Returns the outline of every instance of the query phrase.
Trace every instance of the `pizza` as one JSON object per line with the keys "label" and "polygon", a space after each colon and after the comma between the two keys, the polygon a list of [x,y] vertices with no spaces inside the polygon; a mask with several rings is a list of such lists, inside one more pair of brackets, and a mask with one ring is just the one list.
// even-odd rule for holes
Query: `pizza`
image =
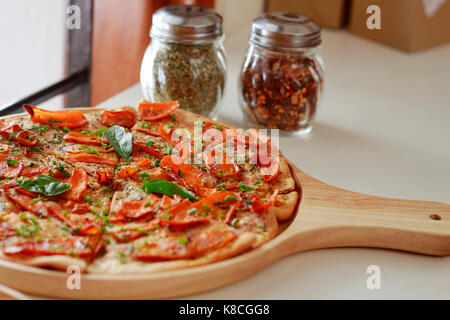
{"label": "pizza", "polygon": [[143,99],[136,108],[129,106],[107,109],[69,109],[65,111],[49,111],[29,105],[24,106],[26,113],[0,120],[0,258],[28,265],[64,270],[71,265],[78,265],[83,272],[102,274],[146,273],[193,267],[226,259],[259,247],[277,236],[278,221],[288,219],[295,211],[299,196],[287,162],[271,139],[259,130],[239,130],[178,108],[178,102],[151,103]]}

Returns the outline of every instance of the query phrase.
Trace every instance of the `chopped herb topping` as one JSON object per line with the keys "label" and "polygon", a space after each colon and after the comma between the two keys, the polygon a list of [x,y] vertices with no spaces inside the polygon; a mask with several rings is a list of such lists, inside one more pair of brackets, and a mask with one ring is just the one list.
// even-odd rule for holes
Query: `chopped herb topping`
{"label": "chopped herb topping", "polygon": [[94,204],[98,206],[101,206],[102,204],[102,202],[98,200],[94,199],[93,199],[88,195],[87,194],[84,198],[85,202],[89,203],[90,204]]}
{"label": "chopped herb topping", "polygon": [[238,185],[240,190],[244,192],[253,191],[257,189],[254,188],[246,185],[241,182],[240,181]]}
{"label": "chopped herb topping", "polygon": [[70,177],[71,175],[71,173],[66,170],[61,164],[59,164],[54,168],[56,169],[60,172]]}
{"label": "chopped herb topping", "polygon": [[225,201],[233,201],[238,199],[234,196],[232,195],[227,195],[224,200]]}
{"label": "chopped herb topping", "polygon": [[85,153],[90,154],[95,154],[99,155],[99,152],[95,149],[91,147],[88,147],[85,152]]}
{"label": "chopped herb topping", "polygon": [[16,235],[22,236],[24,237],[28,237],[38,232],[39,231],[39,227],[38,225],[34,225],[22,224],[20,228],[21,229],[19,229],[15,231]]}
{"label": "chopped herb topping", "polygon": [[99,129],[93,132],[93,134],[98,136],[102,136],[104,132],[108,130],[108,127],[104,127],[104,128]]}
{"label": "chopped herb topping", "polygon": [[12,166],[18,163],[18,160],[14,159],[8,159],[7,162],[8,166]]}
{"label": "chopped herb topping", "polygon": [[173,146],[169,144],[162,149],[162,150],[165,154],[169,155],[172,154],[173,148]]}

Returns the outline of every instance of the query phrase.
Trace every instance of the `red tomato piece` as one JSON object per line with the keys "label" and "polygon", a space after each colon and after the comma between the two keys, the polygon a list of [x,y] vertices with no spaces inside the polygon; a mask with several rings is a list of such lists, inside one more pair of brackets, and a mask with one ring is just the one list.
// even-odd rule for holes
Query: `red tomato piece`
{"label": "red tomato piece", "polygon": [[67,142],[84,144],[93,145],[98,145],[107,144],[108,142],[107,140],[100,137],[96,135],[90,134],[84,134],[79,132],[73,131],[70,132],[65,135],[64,134],[63,140]]}
{"label": "red tomato piece", "polygon": [[81,214],[90,213],[91,211],[90,207],[89,206],[86,202],[82,201],[76,201],[63,199],[59,199],[61,200],[58,200],[58,204],[62,207],[62,209],[74,214]]}
{"label": "red tomato piece", "polygon": [[37,193],[24,189],[18,187],[14,189],[16,190],[15,191],[21,194],[31,197],[37,197],[38,195]]}
{"label": "red tomato piece", "polygon": [[172,136],[173,129],[168,128],[166,127],[166,123],[161,123],[159,124],[159,128],[160,136],[162,137],[168,142],[172,144],[177,144],[180,139],[181,138],[175,139]]}
{"label": "red tomato piece", "polygon": [[[185,160],[189,160],[192,154],[194,154],[193,142],[190,140],[190,136],[173,136],[174,129],[168,128],[165,123],[160,123],[159,128],[160,132],[160,136],[166,140],[170,144],[173,146],[174,151],[178,151],[180,157]],[[195,150],[197,153],[202,151],[200,150]]]}
{"label": "red tomato piece", "polygon": [[240,169],[228,155],[220,150],[220,148],[215,148],[212,150],[208,150],[204,151],[205,163],[210,172],[214,175],[219,178],[226,178],[233,177],[237,176],[240,171]]}
{"label": "red tomato piece", "polygon": [[130,110],[124,109],[125,110],[111,111],[105,111],[100,114],[100,120],[103,125],[107,126],[118,125],[126,128],[130,128],[133,127],[136,121],[136,114]]}
{"label": "red tomato piece", "polygon": [[145,158],[143,159],[138,162],[138,166],[141,168],[143,168],[147,167],[151,164],[151,160],[147,158]]}
{"label": "red tomato piece", "polygon": [[76,128],[84,126],[87,122],[86,118],[82,112],[77,110],[57,111],[49,111],[45,110],[29,105],[24,105],[24,109],[29,113],[33,122],[43,124],[55,126],[59,127]]}
{"label": "red tomato piece", "polygon": [[88,177],[86,171],[83,169],[73,169],[68,171],[71,173],[70,178],[64,183],[71,184],[71,188],[67,191],[61,194],[60,193],[60,197],[70,200],[79,201],[83,193],[87,190],[88,182]]}
{"label": "red tomato piece", "polygon": [[267,145],[270,141],[270,137],[269,137],[262,132],[257,129],[249,129],[245,131],[241,129],[231,129],[227,128],[225,134],[233,137],[236,142],[244,144],[248,146],[255,146],[259,147]]}
{"label": "red tomato piece", "polygon": [[132,176],[138,172],[138,169],[134,167],[128,167],[120,170],[118,174],[118,178],[124,179]]}
{"label": "red tomato piece", "polygon": [[161,159],[165,156],[164,155],[161,151],[161,147],[154,145],[149,146],[144,143],[140,142],[132,142],[136,149],[137,148],[159,159]]}
{"label": "red tomato piece", "polygon": [[264,182],[268,182],[273,181],[277,178],[280,170],[280,165],[278,161],[273,157],[261,154],[259,154],[258,157],[258,169],[261,175],[262,175],[262,179]]}
{"label": "red tomato piece", "polygon": [[254,194],[250,195],[249,199],[251,200],[251,204],[250,207],[254,212],[259,212],[274,205],[275,205],[276,201],[279,191],[280,190],[276,189],[275,190],[267,202],[264,202],[258,195]]}
{"label": "red tomato piece", "polygon": [[19,125],[15,124],[12,124],[6,127],[5,127],[0,130],[0,135],[1,135],[6,138],[9,138],[16,141],[25,146],[32,146],[36,144],[37,142],[36,138],[34,133],[30,131],[22,129]]}
{"label": "red tomato piece", "polygon": [[32,197],[28,195],[21,194],[15,190],[20,188],[9,188],[7,192],[5,192],[6,197],[10,200],[15,203],[17,207],[21,208],[22,210],[27,211],[33,212],[33,201],[32,203],[33,198]]}
{"label": "red tomato piece", "polygon": [[[83,213],[90,212],[90,208],[86,204],[69,200],[58,200],[59,203],[47,200],[34,202],[33,200],[37,195],[32,193],[28,195],[27,191],[19,188],[11,188],[4,194],[21,209],[31,212],[39,217],[45,217],[50,214],[54,216],[59,220],[66,223],[67,227],[72,228],[83,227],[96,222],[84,217],[78,215]],[[63,210],[69,211],[69,214],[65,213]]]}
{"label": "red tomato piece", "polygon": [[114,168],[117,164],[117,160],[100,156],[101,155],[82,153],[78,153],[76,154],[71,154],[64,157],[65,160],[74,164],[78,162],[92,163],[96,164],[113,166]]}
{"label": "red tomato piece", "polygon": [[213,177],[207,173],[190,164],[184,163],[181,158],[172,155],[170,156],[166,156],[160,161],[160,166],[164,168],[170,169],[180,182],[184,184],[188,188],[195,190],[199,187],[213,188],[215,186],[215,182]]}
{"label": "red tomato piece", "polygon": [[4,154],[0,154],[0,180],[5,179],[5,178],[12,179],[15,177],[19,177],[23,171],[24,165],[23,161],[18,157],[8,157],[8,156]]}
{"label": "red tomato piece", "polygon": [[106,169],[98,171],[97,172],[97,181],[99,184],[106,185],[110,184],[111,181],[114,175],[114,171],[110,168],[106,168]]}
{"label": "red tomato piece", "polygon": [[138,260],[149,261],[187,259],[203,256],[209,252],[216,250],[236,239],[237,235],[233,230],[213,229],[197,232],[188,238],[184,237],[177,237],[176,234],[168,238],[163,239],[155,243],[150,243],[140,248],[138,252],[133,255],[134,258]]}
{"label": "red tomato piece", "polygon": [[160,200],[156,195],[151,194],[146,198],[139,201],[121,201],[120,206],[118,211],[113,214],[116,219],[111,219],[111,221],[120,221],[121,218],[134,220],[143,218],[156,212],[159,206]]}
{"label": "red tomato piece", "polygon": [[200,215],[190,214],[188,210],[192,208],[192,203],[187,200],[183,200],[177,205],[168,210],[168,212],[160,215],[161,222],[170,226],[177,229],[183,229],[192,227],[196,226],[200,224],[206,224],[210,222],[208,218]]}
{"label": "red tomato piece", "polygon": [[167,172],[160,168],[155,168],[148,170],[143,170],[139,171],[137,168],[133,167],[128,167],[120,170],[118,174],[118,177],[124,179],[129,178],[129,177],[135,180],[140,181],[142,180],[141,176],[137,173],[143,173],[142,177],[144,177],[149,180],[156,179],[173,180],[173,177],[167,173]]}
{"label": "red tomato piece", "polygon": [[158,121],[142,121],[135,124],[135,126],[131,129],[133,130],[145,133],[153,136],[160,137],[161,137],[160,129],[159,128],[160,122],[164,122],[165,120],[166,119],[162,119]]}
{"label": "red tomato piece", "polygon": [[[83,152],[87,149],[85,146],[82,148],[81,149],[79,145],[66,145],[64,148],[64,152],[71,154],[75,154]],[[96,153],[103,154],[108,154],[114,152],[114,150],[112,147],[110,148],[105,149],[102,147],[96,145],[92,145],[88,147],[98,152]]]}
{"label": "red tomato piece", "polygon": [[138,104],[138,119],[141,120],[152,121],[161,119],[169,115],[179,107],[179,103],[176,101],[153,103],[143,100]]}
{"label": "red tomato piece", "polygon": [[160,168],[155,168],[147,170],[142,170],[149,175],[148,180],[157,179],[161,179],[171,181],[175,180],[174,179],[174,177],[166,171]]}
{"label": "red tomato piece", "polygon": [[[172,220],[189,220],[195,217],[201,217],[205,219],[208,217],[215,220],[221,220],[226,223],[230,221],[240,199],[237,193],[231,192],[216,192],[206,196],[197,202],[184,201],[183,205],[176,206],[168,212],[173,214]],[[186,216],[190,217],[192,218],[187,219]],[[183,219],[177,218],[179,217],[183,217]]]}
{"label": "red tomato piece", "polygon": [[46,201],[44,202],[40,201],[34,205],[34,209],[36,209],[40,212],[44,212],[46,211],[56,217],[57,219],[66,224],[67,227],[72,228],[79,228],[81,229],[90,225],[94,225],[98,226],[99,222],[95,220],[92,220],[87,217],[82,215],[69,212],[69,213],[63,211],[63,209],[57,202],[51,201]]}
{"label": "red tomato piece", "polygon": [[237,238],[237,234],[234,230],[226,229],[210,229],[199,233],[195,234],[193,238],[190,242],[191,249],[193,252],[194,256],[198,257],[222,247]]}
{"label": "red tomato piece", "polygon": [[50,171],[50,168],[48,167],[41,167],[37,168],[33,168],[25,169],[22,174],[22,176],[30,177],[34,177],[36,175],[46,173]]}
{"label": "red tomato piece", "polygon": [[163,195],[160,205],[160,206],[159,210],[161,211],[168,210],[181,202],[182,198],[177,195],[173,195],[175,196],[172,198],[166,195]]}
{"label": "red tomato piece", "polygon": [[120,243],[132,241],[147,235],[152,231],[156,230],[160,228],[160,223],[159,219],[155,219],[147,223],[137,226],[130,227],[126,227],[118,231],[115,231],[111,233],[114,238],[118,240]]}
{"label": "red tomato piece", "polygon": [[19,241],[13,245],[10,245],[5,248],[3,252],[7,255],[25,254],[26,255],[64,255],[73,254],[82,258],[94,258],[98,253],[103,245],[103,243],[98,236],[90,237],[75,236],[70,237],[51,239],[46,239],[39,241],[30,240],[26,241]]}
{"label": "red tomato piece", "polygon": [[80,235],[91,235],[89,236],[101,234],[101,230],[98,225],[97,223],[91,223],[81,228],[79,232]]}
{"label": "red tomato piece", "polygon": [[271,141],[270,137],[269,137],[259,130],[257,129],[248,129],[246,132],[246,143],[250,145],[254,145],[261,146],[266,145]]}

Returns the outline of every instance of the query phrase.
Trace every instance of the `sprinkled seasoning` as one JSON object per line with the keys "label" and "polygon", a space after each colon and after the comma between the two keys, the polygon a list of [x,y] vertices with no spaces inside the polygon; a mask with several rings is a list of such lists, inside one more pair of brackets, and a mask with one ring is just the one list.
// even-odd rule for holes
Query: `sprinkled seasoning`
{"label": "sprinkled seasoning", "polygon": [[160,45],[155,57],[153,71],[153,77],[154,81],[151,95],[153,101],[159,102],[177,100],[182,108],[202,115],[209,116],[219,103],[222,97],[225,84],[225,72],[223,63],[217,53],[217,49],[214,44],[194,45],[189,45],[174,43]]}
{"label": "sprinkled seasoning", "polygon": [[243,101],[250,117],[250,121],[268,128],[275,128],[290,131],[299,130],[315,117],[319,97],[322,90],[322,79],[316,63],[313,59],[299,55],[283,54],[283,51],[279,50],[270,54],[255,54],[251,56],[243,71],[242,78],[242,91]]}
{"label": "sprinkled seasoning", "polygon": [[248,50],[246,55],[241,73],[240,83],[241,105],[246,120],[253,125],[284,130],[288,132],[303,133],[309,133],[315,115],[322,91],[323,83],[323,64],[319,53],[321,44],[320,27],[309,18],[296,13],[278,12],[264,13],[253,21]]}

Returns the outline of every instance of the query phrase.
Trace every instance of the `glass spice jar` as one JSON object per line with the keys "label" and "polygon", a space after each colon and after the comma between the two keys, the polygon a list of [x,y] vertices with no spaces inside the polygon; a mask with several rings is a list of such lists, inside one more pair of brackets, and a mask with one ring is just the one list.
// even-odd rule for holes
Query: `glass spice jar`
{"label": "glass spice jar", "polygon": [[214,118],[217,113],[221,103],[225,87],[226,65],[225,51],[223,47],[222,17],[211,9],[189,5],[171,5],[163,8],[154,13],[150,33],[152,40],[144,56],[141,68],[140,80],[145,98],[152,102],[159,102],[177,100],[182,108],[195,113]]}
{"label": "glass spice jar", "polygon": [[286,133],[305,134],[310,132],[312,124],[321,96],[323,85],[323,63],[319,52],[321,47],[320,27],[309,18],[296,13],[280,12],[264,13],[253,21],[249,45],[240,75],[239,87],[241,108],[247,121],[254,126],[281,129]]}

